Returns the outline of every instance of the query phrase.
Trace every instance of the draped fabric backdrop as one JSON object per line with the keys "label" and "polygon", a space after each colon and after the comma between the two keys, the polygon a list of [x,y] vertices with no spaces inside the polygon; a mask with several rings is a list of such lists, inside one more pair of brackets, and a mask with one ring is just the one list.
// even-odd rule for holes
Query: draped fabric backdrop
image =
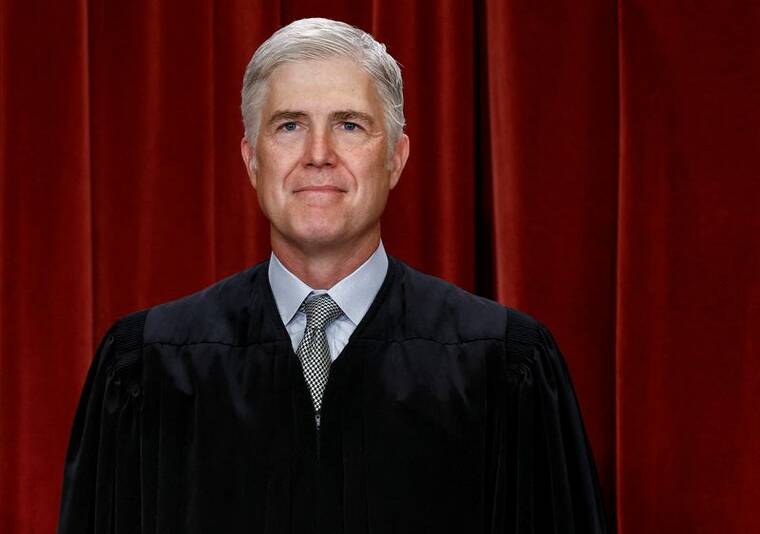
{"label": "draped fabric backdrop", "polygon": [[302,16],[337,17],[374,33],[403,65],[411,159],[382,222],[387,250],[416,267],[534,315],[551,328],[569,362],[611,513],[621,534],[760,532],[760,420],[756,406],[760,382],[759,338],[760,170],[760,4],[744,1],[659,2],[652,0],[463,1],[297,0],[177,0],[118,2],[87,0],[0,0],[0,424],[0,532],[50,533],[56,523],[65,448],[74,411],[95,344],[117,316],[185,294],[267,257],[268,231],[240,162],[239,89],[245,64],[256,47],[279,26]]}

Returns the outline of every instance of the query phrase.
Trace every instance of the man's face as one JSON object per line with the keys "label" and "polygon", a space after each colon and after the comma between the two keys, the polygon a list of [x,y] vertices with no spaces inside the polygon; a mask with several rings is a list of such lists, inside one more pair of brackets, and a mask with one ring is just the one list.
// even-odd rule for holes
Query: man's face
{"label": "man's face", "polygon": [[353,61],[346,59],[330,59],[285,64],[275,69],[269,79],[260,115],[261,119],[259,132],[254,148],[243,138],[241,148],[252,185],[256,189],[260,206],[272,226],[273,240],[282,239],[302,250],[349,245],[379,231],[379,220],[386,203],[389,191],[396,185],[408,155],[408,138],[403,134],[388,157],[388,140],[382,107],[373,82],[369,75]]}

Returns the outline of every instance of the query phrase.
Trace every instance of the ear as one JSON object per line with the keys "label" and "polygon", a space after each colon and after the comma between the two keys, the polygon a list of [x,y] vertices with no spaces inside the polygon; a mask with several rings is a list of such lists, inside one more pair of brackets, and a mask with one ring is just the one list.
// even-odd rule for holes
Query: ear
{"label": "ear", "polygon": [[410,141],[408,136],[402,133],[394,146],[390,161],[390,189],[393,189],[397,184],[408,159],[410,147]]}
{"label": "ear", "polygon": [[241,153],[251,185],[252,185],[255,190],[257,187],[257,170],[255,160],[254,147],[249,142],[245,135],[241,140]]}

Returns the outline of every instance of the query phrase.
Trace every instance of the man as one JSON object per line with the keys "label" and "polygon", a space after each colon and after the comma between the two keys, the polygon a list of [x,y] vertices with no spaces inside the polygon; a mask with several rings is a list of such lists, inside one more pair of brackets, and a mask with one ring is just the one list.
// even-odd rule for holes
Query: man
{"label": "man", "polygon": [[307,18],[279,30],[255,52],[245,74],[242,106],[245,128],[241,148],[248,175],[271,227],[272,258],[191,296],[131,315],[116,323],[100,346],[90,372],[73,428],[67,461],[59,532],[184,532],[357,533],[424,532],[605,532],[601,502],[592,458],[566,368],[549,332],[536,320],[421,273],[386,255],[381,241],[379,221],[389,192],[398,182],[409,153],[409,140],[404,133],[402,82],[398,65],[370,35],[343,23]]}

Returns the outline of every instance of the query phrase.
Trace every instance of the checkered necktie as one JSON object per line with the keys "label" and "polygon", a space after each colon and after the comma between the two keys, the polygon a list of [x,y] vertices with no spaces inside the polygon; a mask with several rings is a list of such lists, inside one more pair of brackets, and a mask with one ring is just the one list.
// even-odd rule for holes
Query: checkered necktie
{"label": "checkered necktie", "polygon": [[342,311],[329,295],[323,294],[307,300],[302,304],[301,309],[306,314],[306,327],[304,336],[297,349],[297,355],[301,361],[305,378],[309,386],[316,413],[320,412],[323,394],[329,374],[331,358],[325,332],[327,325],[341,315]]}

